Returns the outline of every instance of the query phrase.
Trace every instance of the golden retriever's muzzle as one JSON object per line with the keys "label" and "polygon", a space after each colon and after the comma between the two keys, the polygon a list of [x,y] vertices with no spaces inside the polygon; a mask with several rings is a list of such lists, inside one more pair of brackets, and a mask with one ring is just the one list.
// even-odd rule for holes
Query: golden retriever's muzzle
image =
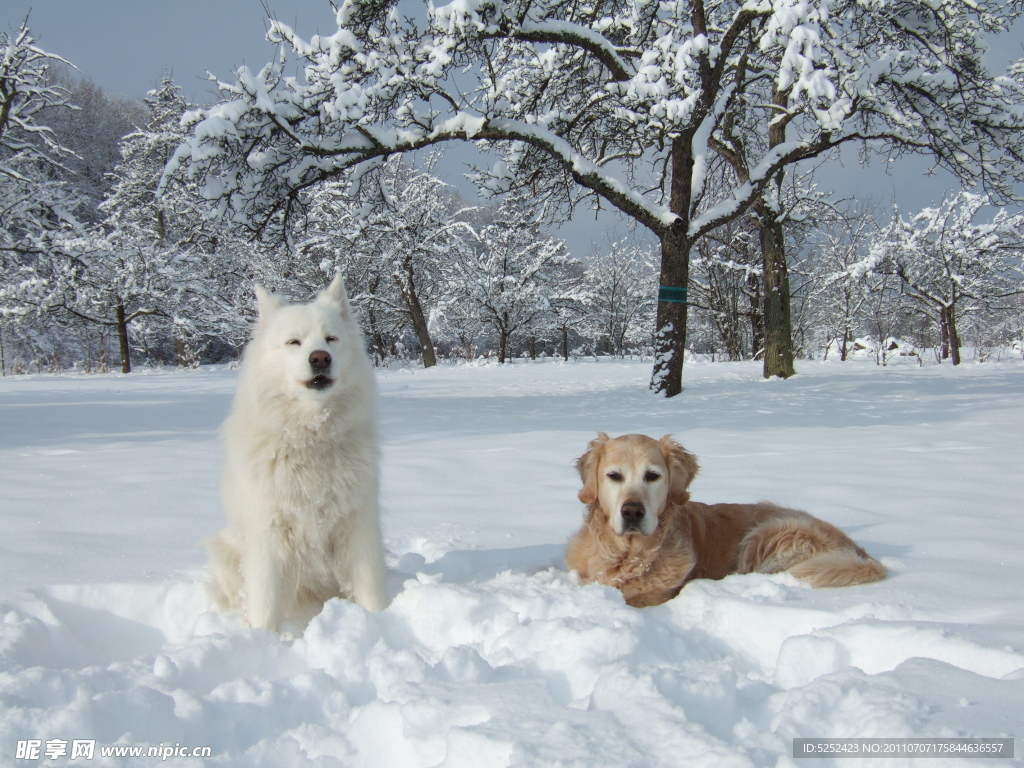
{"label": "golden retriever's muzzle", "polygon": [[628,500],[623,503],[620,508],[620,513],[622,521],[622,536],[634,532],[642,532],[642,527],[645,510],[644,505],[638,501]]}

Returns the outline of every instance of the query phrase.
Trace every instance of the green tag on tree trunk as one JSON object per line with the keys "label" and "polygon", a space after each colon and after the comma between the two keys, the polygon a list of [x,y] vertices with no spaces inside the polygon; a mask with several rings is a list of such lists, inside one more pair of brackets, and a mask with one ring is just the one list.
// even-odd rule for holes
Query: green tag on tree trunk
{"label": "green tag on tree trunk", "polygon": [[687,303],[687,287],[676,287],[660,286],[658,298],[659,302],[683,304]]}

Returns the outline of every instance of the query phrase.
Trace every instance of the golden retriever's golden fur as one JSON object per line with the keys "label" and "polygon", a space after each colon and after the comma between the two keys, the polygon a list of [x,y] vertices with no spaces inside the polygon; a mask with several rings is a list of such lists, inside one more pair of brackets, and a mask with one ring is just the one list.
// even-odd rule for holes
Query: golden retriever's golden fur
{"label": "golden retriever's golden fur", "polygon": [[566,557],[568,567],[577,571],[584,582],[595,582],[620,588],[628,604],[639,607],[660,604],[676,596],[687,581],[698,578],[719,579],[734,573],[773,573],[787,571],[815,587],[845,586],[875,581],[886,577],[887,570],[837,528],[806,513],[763,502],[752,504],[706,504],[690,501],[689,486],[698,469],[696,458],[668,436],[658,440],[634,433],[614,439],[601,432],[576,463],[583,483],[578,498],[587,505],[585,524],[570,540]]}

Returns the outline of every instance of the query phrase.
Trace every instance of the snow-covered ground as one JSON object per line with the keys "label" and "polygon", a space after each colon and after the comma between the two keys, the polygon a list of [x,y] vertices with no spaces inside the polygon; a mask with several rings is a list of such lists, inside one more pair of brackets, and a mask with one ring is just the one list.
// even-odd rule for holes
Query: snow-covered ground
{"label": "snow-covered ground", "polygon": [[[6,378],[0,385],[0,764],[153,765],[158,758],[102,757],[100,747],[114,745],[209,746],[211,758],[170,758],[173,765],[467,766],[810,766],[832,762],[791,759],[793,737],[1014,737],[1019,762],[1024,734],[1024,508],[1024,365],[1018,361],[953,368],[804,362],[789,382],[761,381],[758,364],[688,364],[684,395],[667,402],[645,393],[650,363],[599,362],[466,366],[382,373],[384,533],[389,554],[391,607],[374,616],[344,601],[332,601],[298,638],[251,630],[212,609],[202,587],[204,556],[196,542],[219,526],[217,427],[227,410],[237,373],[224,368],[150,374]],[[814,591],[786,576],[749,575],[693,584],[660,608],[632,609],[611,588],[577,586],[562,564],[565,540],[582,519],[572,461],[597,430],[674,435],[702,460],[693,496],[702,501],[773,501],[802,508],[839,525],[892,570],[890,579],[867,587]],[[17,742],[40,740],[40,760],[17,760]],[[71,758],[73,740],[95,740],[95,759]],[[50,740],[66,740],[65,756],[45,759]]]}

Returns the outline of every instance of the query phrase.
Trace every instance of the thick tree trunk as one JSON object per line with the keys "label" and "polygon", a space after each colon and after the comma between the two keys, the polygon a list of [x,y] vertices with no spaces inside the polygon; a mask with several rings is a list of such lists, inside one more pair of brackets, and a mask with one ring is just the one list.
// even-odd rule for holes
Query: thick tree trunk
{"label": "thick tree trunk", "polygon": [[[786,260],[784,228],[769,200],[762,198],[755,207],[759,215],[765,291],[765,353],[763,367],[763,378],[779,377],[787,378],[795,374],[792,332],[790,287]],[[769,148],[775,148],[785,143],[787,120],[778,119],[768,126]],[[788,108],[788,94],[773,87],[773,103],[783,111]],[[783,173],[781,171],[773,178],[774,198],[781,201],[782,193]]]}
{"label": "thick tree trunk", "polygon": [[654,345],[655,360],[650,387],[653,392],[670,398],[682,392],[682,376],[685,352],[688,308],[686,301],[686,291],[688,283],[690,249],[692,244],[685,236],[683,226],[670,227],[661,239],[662,253],[659,297]]}
{"label": "thick tree trunk", "polygon": [[563,352],[563,357],[567,362],[569,358],[569,342],[568,331],[567,327],[563,327],[562,330]]}
{"label": "thick tree trunk", "polygon": [[531,335],[529,342],[529,352],[531,360],[537,360],[536,343],[536,337]]}
{"label": "thick tree trunk", "polygon": [[406,277],[405,282],[395,277],[410,315],[413,328],[421,347],[421,354],[424,368],[430,368],[437,364],[436,355],[425,316],[415,287],[414,274],[411,263],[405,263]]}
{"label": "thick tree trunk", "polygon": [[763,364],[763,378],[779,377],[788,378],[795,373],[792,335],[790,287],[785,253],[784,230],[782,224],[765,218],[761,222],[760,234],[765,290],[764,298],[765,352]]}
{"label": "thick tree trunk", "polygon": [[126,312],[123,304],[119,304],[116,308],[117,327],[119,342],[121,359],[122,373],[126,374],[131,372],[130,350],[128,335],[128,324],[126,318]]}
{"label": "thick tree trunk", "polygon": [[[671,171],[669,209],[679,217],[660,233],[661,251],[661,264],[654,344],[654,364],[650,388],[654,392],[669,398],[682,392],[682,377],[686,345],[688,309],[687,294],[689,275],[690,252],[694,244],[688,232],[693,202],[691,198],[694,167],[692,137],[680,137],[673,139],[670,156]],[[698,14],[702,14],[703,6],[699,2],[692,7]],[[694,26],[699,29],[705,28],[702,15]],[[702,71],[702,76],[707,76],[709,71]]]}

